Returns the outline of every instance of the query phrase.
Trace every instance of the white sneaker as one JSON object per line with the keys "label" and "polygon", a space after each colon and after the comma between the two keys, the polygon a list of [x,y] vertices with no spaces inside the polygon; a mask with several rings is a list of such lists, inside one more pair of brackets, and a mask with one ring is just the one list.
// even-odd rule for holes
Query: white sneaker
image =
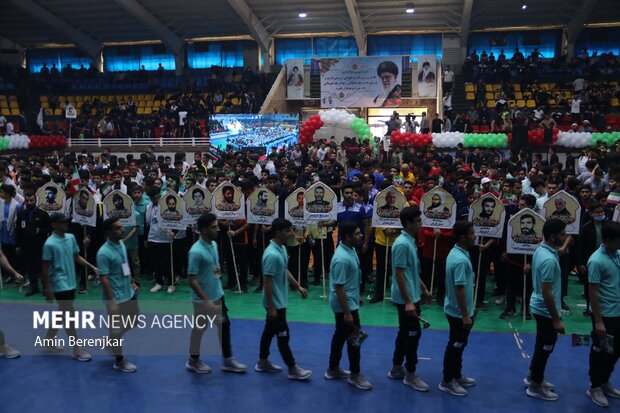
{"label": "white sneaker", "polygon": [[602,388],[600,387],[596,387],[598,388],[589,388],[586,392],[586,394],[590,397],[593,402],[599,406],[604,407],[608,407],[609,403]]}
{"label": "white sneaker", "polygon": [[495,300],[495,304],[497,305],[501,305],[505,303],[505,296],[501,296],[499,297]]}
{"label": "white sneaker", "polygon": [[242,373],[246,371],[247,370],[247,366],[239,362],[232,357],[228,357],[230,358],[225,358],[221,367],[223,371],[238,373]]}
{"label": "white sneaker", "polygon": [[[549,390],[554,391],[555,389],[555,385],[543,379],[542,386]],[[528,386],[533,383],[531,381],[531,376],[528,374],[523,380],[524,384],[527,386]]]}
{"label": "white sneaker", "polygon": [[168,285],[167,292],[169,294],[173,294],[175,291],[175,287],[174,285],[170,285],[169,287]]}
{"label": "white sneaker", "polygon": [[334,380],[347,378],[351,375],[350,371],[340,368],[336,369],[332,369],[328,368],[324,374],[324,378],[328,380]]}
{"label": "white sneaker", "polygon": [[43,346],[43,348],[46,352],[55,353],[59,353],[64,351],[64,347],[57,345],[49,345],[47,346]]}
{"label": "white sneaker", "polygon": [[132,373],[137,371],[137,367],[133,364],[128,361],[124,358],[119,362],[114,361],[113,368],[116,370],[127,373]]}
{"label": "white sneaker", "polygon": [[455,396],[464,397],[468,395],[468,391],[461,386],[455,379],[447,383],[442,381],[438,386],[439,390],[446,392]]}
{"label": "white sneaker", "polygon": [[5,343],[4,345],[0,346],[0,357],[3,357],[9,359],[20,357],[20,352],[13,348],[9,345]]}
{"label": "white sneaker", "polygon": [[430,386],[425,382],[415,373],[411,373],[407,372],[405,377],[402,383],[414,389],[421,392],[427,392],[430,390]]}
{"label": "white sneaker", "polygon": [[393,366],[391,370],[388,373],[388,378],[393,379],[399,379],[401,380],[405,378],[406,374],[406,369],[402,366]]}
{"label": "white sneaker", "polygon": [[264,362],[259,360],[256,364],[255,367],[255,371],[259,372],[276,373],[281,372],[282,368],[279,366],[272,363],[268,360],[264,361]]}
{"label": "white sneaker", "polygon": [[211,368],[205,363],[201,361],[203,360],[190,358],[187,360],[186,365],[187,370],[200,374],[208,374],[212,372]]}
{"label": "white sneaker", "polygon": [[460,376],[462,377],[455,379],[458,384],[463,388],[468,387],[472,387],[476,385],[476,380],[473,378],[463,375]]}
{"label": "white sneaker", "polygon": [[540,385],[533,383],[528,386],[526,390],[526,394],[531,397],[546,401],[556,401],[559,399],[559,395],[552,391]]}
{"label": "white sneaker", "polygon": [[156,283],[150,290],[151,293],[155,293],[161,291],[163,287],[162,286],[161,284]]}
{"label": "white sneaker", "polygon": [[605,395],[608,396],[615,398],[620,398],[620,390],[616,389],[610,382],[606,382],[608,383],[605,383],[600,386],[602,389]]}
{"label": "white sneaker", "polygon": [[349,384],[350,384],[361,390],[371,390],[372,388],[372,384],[360,373],[356,374],[351,374],[347,380]]}
{"label": "white sneaker", "polygon": [[91,361],[92,358],[90,354],[81,348],[78,348],[73,350],[73,352],[72,357],[77,360],[81,362],[86,362]]}
{"label": "white sneaker", "polygon": [[303,369],[297,365],[294,366],[288,369],[288,373],[287,377],[292,380],[305,380],[307,379],[312,375],[312,371]]}

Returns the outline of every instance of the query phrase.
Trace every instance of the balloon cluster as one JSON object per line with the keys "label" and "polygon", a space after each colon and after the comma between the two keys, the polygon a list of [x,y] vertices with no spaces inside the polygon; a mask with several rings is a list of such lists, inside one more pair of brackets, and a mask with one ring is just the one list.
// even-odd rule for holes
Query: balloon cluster
{"label": "balloon cluster", "polygon": [[[545,133],[544,129],[537,129],[533,130],[528,130],[528,143],[539,146],[545,144]],[[558,142],[558,135],[560,131],[558,128],[553,128],[552,137],[554,143]]]}
{"label": "balloon cluster", "polygon": [[28,149],[30,144],[30,139],[25,135],[8,135],[5,137],[0,137],[0,150],[3,151],[17,149]]}
{"label": "balloon cluster", "polygon": [[395,144],[401,146],[411,146],[417,149],[423,148],[432,142],[432,134],[416,134],[409,132],[392,131],[390,136],[391,138],[390,143]]}
{"label": "balloon cluster", "polygon": [[608,146],[612,146],[618,141],[620,141],[620,133],[618,130],[613,132],[597,133],[592,133],[592,143],[595,145],[602,143],[606,144]]}
{"label": "balloon cluster", "polygon": [[558,134],[557,144],[560,146],[575,148],[582,148],[587,147],[592,145],[592,133],[588,132],[568,132],[560,131]]}
{"label": "balloon cluster", "polygon": [[508,136],[504,133],[490,133],[486,134],[465,134],[464,139],[464,147],[470,147],[493,148],[507,148],[509,141]]}
{"label": "balloon cluster", "polygon": [[55,135],[47,136],[41,136],[35,135],[30,137],[30,144],[29,148],[32,149],[57,148],[61,148],[66,146],[67,144],[66,138],[63,136],[53,136]]}
{"label": "balloon cluster", "polygon": [[442,133],[432,133],[432,140],[433,144],[437,147],[444,148],[451,148],[455,147],[459,144],[463,145],[464,141],[464,134],[460,132],[444,132]]}
{"label": "balloon cluster", "polygon": [[316,131],[325,125],[331,125],[342,128],[350,128],[360,140],[367,139],[374,144],[373,136],[367,123],[362,118],[358,118],[354,115],[344,110],[339,110],[332,108],[329,110],[322,110],[317,114],[309,117],[307,121],[302,124],[299,134],[299,144],[307,145],[313,141],[313,137]]}

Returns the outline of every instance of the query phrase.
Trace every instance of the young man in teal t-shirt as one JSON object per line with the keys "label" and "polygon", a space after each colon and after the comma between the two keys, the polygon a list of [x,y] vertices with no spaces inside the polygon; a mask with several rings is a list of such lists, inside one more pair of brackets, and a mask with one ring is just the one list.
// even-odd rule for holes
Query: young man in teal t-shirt
{"label": "young man in teal t-shirt", "polygon": [[[222,275],[217,246],[217,241],[219,229],[217,219],[214,214],[205,214],[197,219],[197,228],[200,234],[199,240],[191,247],[188,257],[188,275],[189,284],[192,290],[191,297],[194,309],[195,318],[206,317],[210,320],[216,318],[215,324],[218,326],[224,360],[221,367],[223,371],[242,373],[246,371],[246,366],[236,361],[232,355],[230,327],[230,321],[221,282]],[[197,323],[192,330],[190,341],[190,358],[186,364],[186,368],[194,373],[204,374],[212,372],[210,367],[200,360],[200,346],[203,334],[208,324],[203,322],[201,326]]]}
{"label": "young man in teal t-shirt", "polygon": [[[329,300],[331,308],[335,315],[336,328],[332,339],[329,360],[329,366],[323,377],[329,380],[348,377],[348,383],[362,390],[371,390],[373,385],[360,373],[360,346],[352,343],[349,338],[359,336],[361,328],[359,314],[361,270],[360,263],[355,247],[360,245],[362,238],[361,230],[355,221],[345,221],[339,224],[338,233],[341,241],[335,252],[330,265],[330,287]],[[350,368],[350,371],[345,371],[339,367],[343,347],[346,341]]]}
{"label": "young man in teal t-shirt", "polygon": [[[54,232],[46,241],[43,247],[42,258],[42,276],[44,288],[44,293],[48,302],[52,303],[55,298],[61,311],[68,312],[75,312],[73,304],[77,285],[75,263],[88,267],[96,274],[98,269],[80,256],[77,242],[73,234],[68,233],[68,225],[71,219],[61,213],[54,213],[49,217]],[[92,356],[78,346],[73,346],[73,357],[80,361],[90,361]],[[59,330],[51,328],[46,333],[45,339],[53,339]],[[70,326],[65,329],[69,337],[78,337],[74,326]],[[52,345],[46,349],[53,352],[63,352],[62,346]],[[48,343],[52,341],[43,341]]]}
{"label": "young man in teal t-shirt", "polygon": [[458,221],[455,225],[453,231],[456,244],[448,255],[446,262],[446,295],[444,301],[444,310],[450,326],[449,340],[445,351],[443,365],[443,379],[439,386],[440,390],[456,396],[467,396],[468,392],[464,387],[472,387],[477,383],[474,379],[462,375],[462,355],[467,344],[469,335],[473,326],[473,316],[474,274],[468,250],[475,244],[475,238],[473,224],[468,221]]}
{"label": "young man in teal t-shirt", "polygon": [[[591,385],[587,392],[595,404],[606,408],[609,404],[606,396],[620,398],[620,391],[610,383],[610,377],[620,353],[620,222],[605,222],[602,226],[601,232],[603,243],[598,250],[594,252],[588,261],[588,270],[589,292],[592,315],[593,333],[589,361],[589,373]],[[609,336],[614,336],[613,346],[610,345]]]}
{"label": "young man in teal t-shirt", "polygon": [[[100,279],[109,316],[119,316],[124,319],[137,319],[139,312],[136,293],[137,287],[132,279],[127,250],[123,241],[124,230],[119,218],[109,218],[104,221],[102,225],[107,240],[97,252],[97,263],[100,273]],[[122,372],[131,373],[137,370],[136,366],[124,358],[121,345],[110,347],[111,352],[115,356],[114,369]],[[109,337],[114,343],[120,343],[123,334],[131,329],[134,323],[124,323],[120,327],[111,323]]]}
{"label": "young man in teal t-shirt", "polygon": [[554,348],[558,334],[564,334],[565,330],[560,316],[561,312],[561,271],[557,249],[564,244],[566,237],[566,225],[563,221],[556,219],[549,219],[544,223],[543,230],[544,241],[532,256],[532,269],[533,291],[530,301],[530,310],[536,321],[536,342],[529,373],[524,380],[527,385],[526,394],[531,397],[548,401],[554,401],[559,399],[552,384],[544,380],[544,373],[548,359]]}
{"label": "young man in teal t-shirt", "polygon": [[294,234],[291,221],[280,218],[276,218],[271,225],[273,237],[269,245],[264,252],[262,260],[263,280],[263,305],[267,311],[266,322],[260,341],[260,351],[259,360],[254,368],[258,372],[280,372],[282,367],[272,364],[268,359],[270,345],[273,337],[276,336],[280,353],[288,368],[288,378],[295,380],[305,380],[311,376],[312,371],[303,369],[297,365],[289,346],[289,330],[286,319],[286,309],[288,302],[288,294],[289,282],[291,282],[305,300],[308,292],[297,282],[288,269],[288,256],[285,244]]}
{"label": "young man in teal t-shirt", "polygon": [[[400,219],[403,230],[392,246],[392,277],[391,295],[393,304],[397,307],[399,328],[393,355],[393,366],[387,377],[394,379],[402,379],[404,384],[422,392],[430,390],[429,386],[416,373],[416,366],[418,361],[417,350],[422,331],[419,319],[421,312],[421,296],[431,297],[430,293],[420,278],[420,262],[417,251],[416,237],[421,228],[421,213],[418,207],[406,207],[400,213]],[[406,358],[405,367],[402,366]]]}

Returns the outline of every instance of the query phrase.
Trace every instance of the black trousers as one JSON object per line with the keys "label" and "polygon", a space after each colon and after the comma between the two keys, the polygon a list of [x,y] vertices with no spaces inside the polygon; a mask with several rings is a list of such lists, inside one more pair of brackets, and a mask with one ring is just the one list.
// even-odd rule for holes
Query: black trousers
{"label": "black trousers", "polygon": [[445,351],[443,363],[443,379],[444,383],[447,383],[462,376],[462,355],[468,343],[468,337],[474,324],[469,328],[465,328],[462,319],[453,317],[446,314],[447,319],[449,323],[449,340]]}
{"label": "black trousers", "polygon": [[270,347],[273,337],[277,336],[277,343],[279,351],[285,363],[289,368],[294,367],[296,363],[289,345],[290,336],[286,318],[286,308],[276,310],[278,315],[274,318],[267,316],[266,319],[266,323],[260,341],[260,359],[268,359],[270,352]]}
{"label": "black trousers", "polygon": [[524,276],[526,283],[526,301],[521,305],[526,307],[527,311],[529,311],[529,303],[533,289],[531,273],[524,274],[522,268],[514,266],[506,263],[505,267],[507,274],[507,287],[506,292],[507,304],[506,309],[516,310],[516,298],[519,297],[523,298],[523,282]]}
{"label": "black trousers", "polygon": [[319,239],[315,239],[312,248],[312,253],[314,260],[314,278],[315,280],[319,279],[322,274],[323,264],[322,265],[321,246],[321,242],[323,242],[323,255],[325,260],[324,267],[326,273],[328,273],[332,257],[334,253],[334,246],[333,241],[332,232],[327,233],[327,238],[323,240]]}
{"label": "black trousers", "polygon": [[[75,299],[75,290],[68,290],[66,291],[56,292],[55,291],[53,295],[57,302],[59,311],[74,313],[75,309],[73,303]],[[65,328],[68,337],[77,337],[77,334],[75,326],[71,325]],[[45,338],[54,338],[58,332],[58,329],[50,328],[47,332]]]}
{"label": "black trousers", "polygon": [[151,271],[151,267],[152,266],[148,265],[149,259],[148,252],[144,245],[146,238],[142,235],[138,235],[138,251],[140,263],[141,272],[138,276],[146,275],[151,276],[153,272]]}
{"label": "black trousers", "polygon": [[420,322],[418,318],[421,314],[421,310],[420,301],[416,304],[416,313],[417,317],[411,317],[406,314],[405,309],[405,305],[399,304],[395,304],[398,312],[398,318],[399,328],[395,343],[395,347],[392,361],[394,366],[401,366],[405,360],[405,367],[408,372],[413,373],[416,371],[416,366],[418,362],[417,352],[420,338],[422,334]]}
{"label": "black trousers", "polygon": [[[193,301],[194,313],[195,316],[214,316],[221,317],[221,323],[216,323],[221,344],[222,352],[224,358],[232,357],[231,337],[230,328],[231,323],[228,317],[228,309],[225,304],[225,300],[222,296],[221,301],[222,314],[215,314],[207,310],[203,301]],[[208,322],[201,328],[197,325],[195,325],[191,332],[189,353],[192,358],[199,358],[201,341],[205,330],[208,328]]]}
{"label": "black trousers", "polygon": [[[491,262],[490,250],[488,249],[480,254],[480,246],[475,245],[469,249],[470,258],[476,279],[475,278],[476,287],[478,290],[477,305],[480,305],[484,303],[486,283],[487,281],[487,276],[490,270],[490,260]],[[477,273],[478,269],[478,263],[480,257],[480,270],[479,274]]]}
{"label": "black trousers", "polygon": [[38,283],[40,276],[42,265],[42,250],[39,248],[34,246],[30,247],[31,244],[26,244],[26,247],[21,249],[21,257],[22,267],[24,270],[25,274],[30,282],[30,289],[34,290],[38,290]]}
{"label": "black trousers", "polygon": [[188,246],[188,238],[174,239],[173,242],[173,259],[174,275],[184,278],[186,277],[187,263],[187,259],[189,250]]}
{"label": "black trousers", "polygon": [[332,338],[329,360],[329,368],[336,371],[339,367],[340,361],[342,357],[342,353],[345,342],[347,343],[347,350],[349,362],[349,367],[352,374],[358,374],[360,371],[360,360],[361,356],[360,347],[353,346],[346,340],[352,336],[356,329],[361,329],[358,310],[353,310],[351,314],[353,318],[353,324],[346,324],[344,320],[344,312],[335,313],[336,328]]}
{"label": "black trousers", "polygon": [[358,253],[358,257],[360,261],[361,269],[361,277],[360,292],[362,296],[365,291],[365,285],[369,282],[370,276],[373,270],[373,256],[375,247],[374,243],[371,239],[368,244],[368,248],[364,254],[360,250]]}
{"label": "black trousers", "polygon": [[533,314],[536,321],[536,340],[534,352],[530,366],[531,380],[536,383],[541,383],[544,379],[544,373],[548,359],[553,351],[558,335],[553,326],[553,322],[551,318]]}
{"label": "black trousers", "polygon": [[603,317],[603,322],[607,331],[607,335],[614,335],[614,344],[613,353],[606,352],[601,349],[601,345],[599,337],[594,330],[594,319],[592,319],[593,328],[592,337],[592,345],[589,357],[589,374],[592,388],[600,387],[603,384],[608,383],[617,361],[620,356],[620,317]]}
{"label": "black trousers", "polygon": [[175,284],[171,280],[171,252],[170,243],[162,243],[148,242],[148,249],[151,267],[155,276],[155,283],[162,285],[166,285]]}
{"label": "black trousers", "polygon": [[[443,300],[445,293],[446,261],[438,258],[435,264],[435,274],[433,287],[436,291],[438,303],[443,306]],[[428,289],[431,289],[432,267],[432,258],[421,257],[421,277]],[[433,294],[432,290],[430,294]]]}
{"label": "black trousers", "polygon": [[289,253],[288,269],[294,277],[295,279],[300,280],[300,284],[303,286],[307,286],[308,282],[308,273],[309,249],[308,244],[305,243],[300,245],[287,247],[288,255]]}
{"label": "black trousers", "polygon": [[[377,268],[375,279],[375,297],[383,298],[385,293],[384,288],[384,283],[387,291],[391,287],[391,273],[392,261],[391,252],[392,248],[377,244],[375,245]],[[386,265],[387,267],[387,281],[384,281],[386,273]],[[386,248],[387,250],[387,262],[386,259]]]}
{"label": "black trousers", "polygon": [[[134,319],[139,315],[139,311],[137,297],[135,294],[131,299],[125,302],[118,304],[118,311],[116,314],[125,319],[131,318]],[[133,328],[132,323],[119,323],[115,326],[119,328],[113,328],[114,324],[110,323],[109,336],[111,340],[120,340],[125,333]],[[113,346],[108,349],[118,359],[123,357],[121,346]]]}
{"label": "black trousers", "polygon": [[[570,249],[569,252],[565,254],[559,256],[559,261],[561,269],[561,294],[562,300],[567,296],[568,290],[568,278],[571,270],[570,267]],[[573,254],[576,252],[572,250]]]}

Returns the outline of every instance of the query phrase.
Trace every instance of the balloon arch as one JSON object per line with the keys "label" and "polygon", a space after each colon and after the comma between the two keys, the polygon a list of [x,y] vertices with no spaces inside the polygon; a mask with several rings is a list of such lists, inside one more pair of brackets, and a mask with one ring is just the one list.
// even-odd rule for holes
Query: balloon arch
{"label": "balloon arch", "polygon": [[314,134],[322,127],[326,125],[331,125],[337,127],[351,129],[360,141],[367,139],[374,145],[373,135],[366,121],[345,110],[333,108],[329,110],[322,110],[317,114],[310,117],[302,125],[299,134],[299,144],[306,145],[313,143]]}

